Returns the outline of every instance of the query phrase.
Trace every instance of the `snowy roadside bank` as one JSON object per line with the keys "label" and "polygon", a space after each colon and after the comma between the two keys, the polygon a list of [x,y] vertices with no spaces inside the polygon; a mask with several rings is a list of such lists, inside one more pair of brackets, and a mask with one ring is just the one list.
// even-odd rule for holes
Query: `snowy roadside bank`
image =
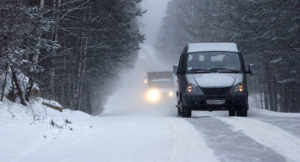
{"label": "snowy roadside bank", "polygon": [[16,158],[24,157],[37,149],[54,141],[58,138],[63,134],[73,133],[73,132],[84,129],[89,129],[90,126],[92,126],[91,121],[92,117],[89,115],[82,112],[77,111],[65,110],[61,112],[51,109],[41,103],[46,100],[39,98],[34,102],[29,105],[31,106],[25,107],[20,104],[11,102],[7,100],[0,102],[0,140],[1,138],[0,147],[1,152],[0,155],[0,161],[6,161],[4,162],[14,161],[18,161]]}
{"label": "snowy roadside bank", "polygon": [[57,125],[62,125],[66,123],[72,124],[67,121],[80,121],[88,119],[91,119],[91,116],[83,112],[79,111],[73,111],[68,109],[64,109],[63,112],[60,112],[43,105],[43,101],[45,103],[50,103],[53,105],[60,106],[58,102],[46,100],[41,98],[38,98],[32,102],[26,107],[18,103],[10,102],[11,101],[5,99],[3,102],[0,102],[0,120],[4,121],[5,119],[6,121],[19,122],[25,124],[31,124],[46,123],[50,121],[54,121]]}
{"label": "snowy roadside bank", "polygon": [[251,114],[256,116],[261,115],[269,116],[278,117],[292,118],[299,117],[300,119],[300,113],[290,113],[280,112],[276,112],[268,110],[253,108],[249,110],[251,111],[250,112]]}

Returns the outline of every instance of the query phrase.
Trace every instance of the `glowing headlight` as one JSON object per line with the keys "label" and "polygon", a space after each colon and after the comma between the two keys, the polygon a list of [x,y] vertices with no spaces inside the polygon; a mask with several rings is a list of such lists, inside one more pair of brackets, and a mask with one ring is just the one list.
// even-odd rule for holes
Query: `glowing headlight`
{"label": "glowing headlight", "polygon": [[188,84],[187,86],[187,90],[186,88],[187,92],[191,93],[193,91],[193,87],[192,84]]}
{"label": "glowing headlight", "polygon": [[153,102],[157,102],[161,97],[160,91],[156,89],[151,89],[147,91],[146,97],[148,101]]}
{"label": "glowing headlight", "polygon": [[170,92],[168,93],[169,97],[173,97],[174,95],[174,93],[172,92]]}
{"label": "glowing headlight", "polygon": [[233,91],[236,92],[243,92],[244,91],[244,87],[243,83],[241,83],[237,84],[237,85],[233,87]]}
{"label": "glowing headlight", "polygon": [[242,83],[238,84],[238,90],[239,92],[243,92],[244,91],[244,87]]}
{"label": "glowing headlight", "polygon": [[148,84],[148,80],[146,78],[144,81],[144,84]]}

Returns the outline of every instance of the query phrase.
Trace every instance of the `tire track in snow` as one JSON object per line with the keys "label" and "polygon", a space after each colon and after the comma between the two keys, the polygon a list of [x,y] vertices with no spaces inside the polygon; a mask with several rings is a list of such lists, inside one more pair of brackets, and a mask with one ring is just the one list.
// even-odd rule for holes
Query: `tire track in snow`
{"label": "tire track in snow", "polygon": [[211,162],[217,162],[219,161],[215,155],[214,154],[213,150],[208,147],[204,139],[191,124],[186,121],[182,119],[172,118],[170,118],[169,122],[169,126],[173,133],[173,141],[172,146],[168,161],[173,162],[192,162],[196,161]]}
{"label": "tire track in snow", "polygon": [[282,129],[272,125],[255,119],[243,118],[229,118],[217,117],[217,119],[218,119],[232,126],[233,126],[232,130],[237,132],[241,132],[243,133],[257,142],[271,149],[285,157],[289,160],[295,162],[300,161],[300,139],[299,139],[293,135]]}
{"label": "tire track in snow", "polygon": [[204,138],[209,147],[213,149],[215,153],[222,162],[282,162],[286,161],[286,158],[272,150],[262,145],[251,138],[240,132],[232,131],[231,126],[219,120],[214,117],[208,116],[203,116],[203,113],[202,116],[192,117],[194,118],[187,119],[196,129],[197,131],[201,132],[204,136]]}

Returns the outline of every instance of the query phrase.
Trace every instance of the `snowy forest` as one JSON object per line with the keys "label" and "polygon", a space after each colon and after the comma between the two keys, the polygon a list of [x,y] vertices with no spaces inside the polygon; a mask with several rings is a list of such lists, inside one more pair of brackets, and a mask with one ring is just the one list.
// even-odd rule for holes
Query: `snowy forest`
{"label": "snowy forest", "polygon": [[[137,57],[140,43],[146,38],[139,30],[137,17],[141,16],[146,12],[140,6],[141,0],[67,0],[1,0],[0,5],[0,79],[1,101],[5,95],[12,100],[19,100],[24,105],[29,102],[32,95],[37,95],[48,99],[57,101],[64,107],[96,114],[101,113],[103,105],[106,99],[114,90],[114,86],[118,81],[118,71],[133,67]],[[175,66],[178,62],[179,55],[185,45],[190,42],[236,42],[244,56],[246,63],[256,63],[256,76],[248,78],[251,93],[255,95],[261,108],[274,111],[291,112],[300,112],[299,106],[300,82],[300,0],[270,0],[258,1],[246,0],[242,1],[226,0],[221,1],[213,0],[171,0],[168,5],[167,12],[157,39],[155,48],[164,60],[170,60]]]}
{"label": "snowy forest", "polygon": [[[156,47],[165,59],[170,60],[175,54],[178,58],[184,46],[190,42],[236,42],[244,56],[246,64],[252,63],[256,64],[256,76],[249,78],[249,84],[251,93],[256,95],[261,108],[275,111],[288,112],[299,112],[300,96],[300,0],[265,0],[261,1],[245,0],[241,1],[229,0],[172,0],[168,6],[167,13],[156,44]],[[171,60],[175,65],[178,60]]]}
{"label": "snowy forest", "polygon": [[135,62],[140,43],[144,41],[144,37],[139,31],[136,18],[144,13],[139,4],[141,0],[133,0],[129,1],[119,0],[70,0],[66,1],[58,0],[1,0],[0,5],[0,67],[1,99],[6,95],[11,100],[19,100],[24,106],[28,103],[32,95],[37,95],[52,100],[56,100],[65,108],[70,108],[96,114],[100,113],[104,102],[106,98],[112,91],[111,85],[116,81],[118,71],[122,69],[132,67]]}

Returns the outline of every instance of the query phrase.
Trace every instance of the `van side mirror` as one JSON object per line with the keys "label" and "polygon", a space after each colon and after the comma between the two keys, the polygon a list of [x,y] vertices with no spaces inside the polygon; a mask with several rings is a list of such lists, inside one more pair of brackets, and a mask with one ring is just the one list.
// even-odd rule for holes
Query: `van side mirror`
{"label": "van side mirror", "polygon": [[173,66],[173,74],[176,75],[177,75],[178,71],[178,66]]}
{"label": "van side mirror", "polygon": [[248,74],[253,75],[255,74],[255,65],[253,64],[249,64],[249,69],[248,67],[249,71],[248,69]]}

